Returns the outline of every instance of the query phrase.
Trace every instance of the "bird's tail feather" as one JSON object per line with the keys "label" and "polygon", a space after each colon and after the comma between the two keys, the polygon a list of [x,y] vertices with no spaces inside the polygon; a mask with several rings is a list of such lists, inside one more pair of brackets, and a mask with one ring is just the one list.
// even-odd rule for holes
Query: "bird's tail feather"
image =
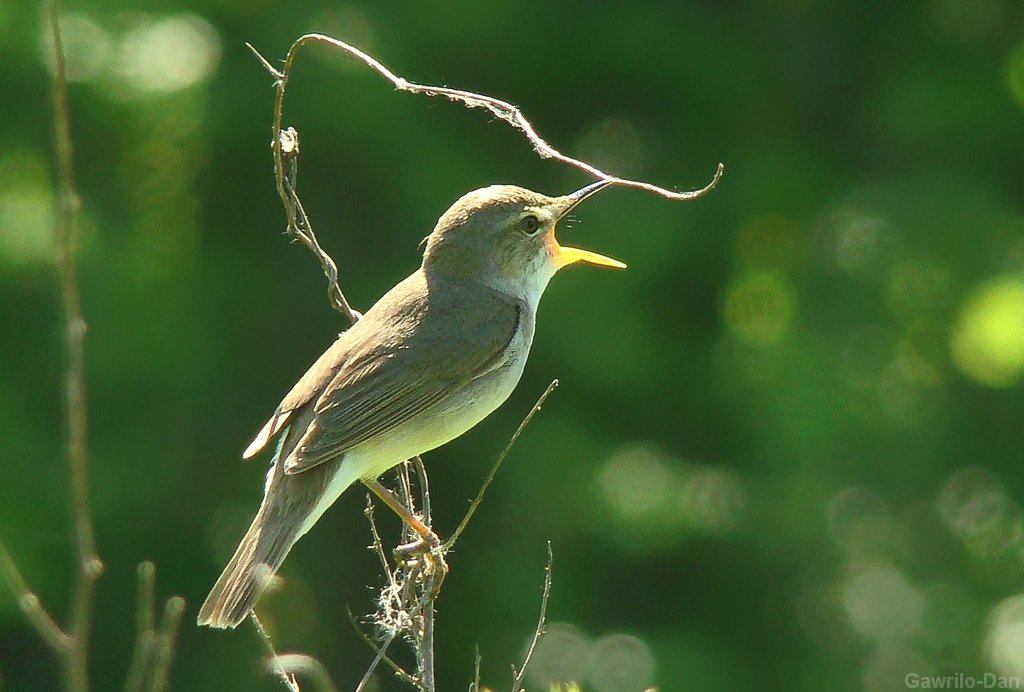
{"label": "bird's tail feather", "polygon": [[200,610],[198,618],[198,624],[219,628],[233,628],[244,620],[267,587],[271,579],[280,567],[291,548],[300,536],[301,522],[274,522],[272,527],[267,520],[267,508],[263,507],[254,519],[232,558],[217,581]]}
{"label": "bird's tail feather", "polygon": [[199,612],[198,624],[219,628],[234,628],[245,619],[267,587],[293,546],[347,487],[359,478],[363,469],[359,464],[342,464],[343,456],[296,474],[286,474],[284,461],[288,459],[314,417],[312,408],[299,414],[283,434],[268,473],[264,496],[260,509],[228,564],[214,586]]}

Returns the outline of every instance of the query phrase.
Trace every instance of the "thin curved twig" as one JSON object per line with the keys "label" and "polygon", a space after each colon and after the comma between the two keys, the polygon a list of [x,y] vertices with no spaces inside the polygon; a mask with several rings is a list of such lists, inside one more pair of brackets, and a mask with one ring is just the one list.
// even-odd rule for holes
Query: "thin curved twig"
{"label": "thin curved twig", "polygon": [[262,65],[275,78],[275,93],[272,128],[274,135],[272,141],[276,187],[286,213],[288,232],[309,248],[318,258],[328,282],[328,297],[332,306],[354,324],[361,316],[350,304],[338,285],[338,271],[335,262],[319,245],[308,217],[296,192],[297,166],[299,147],[298,132],[293,128],[283,128],[283,113],[284,97],[298,50],[308,43],[322,43],[338,49],[356,58],[389,81],[397,90],[430,96],[442,96],[471,108],[483,108],[524,134],[539,156],[561,162],[616,185],[642,189],[672,200],[686,201],[700,197],[716,186],[724,171],[724,165],[719,163],[712,178],[704,187],[689,191],[674,191],[649,183],[611,175],[586,162],[569,156],[556,149],[540,136],[520,108],[508,102],[479,93],[411,82],[393,72],[372,56],[343,41],[320,34],[310,33],[297,38],[289,49],[281,69],[277,69],[250,44],[245,43]]}
{"label": "thin curved twig", "polygon": [[[720,179],[724,171],[724,165],[719,163],[711,181],[700,189],[680,192],[671,190],[646,182],[622,178],[609,174],[586,162],[564,154],[552,146],[538,134],[532,124],[517,106],[506,101],[474,92],[412,82],[396,74],[372,56],[345,42],[322,34],[310,33],[302,36],[293,43],[286,56],[283,69],[277,71],[251,44],[246,44],[264,66],[279,82],[278,94],[283,97],[284,84],[288,81],[297,50],[308,43],[320,42],[341,50],[356,58],[385,78],[398,90],[431,96],[442,96],[471,108],[483,108],[520,131],[528,138],[537,154],[543,158],[556,160],[618,185],[642,189],[670,199],[684,201],[698,198],[712,189]],[[275,126],[275,132],[281,131],[279,121]]]}

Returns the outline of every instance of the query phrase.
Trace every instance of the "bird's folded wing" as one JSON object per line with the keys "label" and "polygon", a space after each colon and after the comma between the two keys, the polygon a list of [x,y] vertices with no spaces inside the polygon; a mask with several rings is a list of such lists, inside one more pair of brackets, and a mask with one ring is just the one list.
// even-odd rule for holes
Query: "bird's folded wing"
{"label": "bird's folded wing", "polygon": [[337,373],[345,359],[345,353],[349,344],[344,338],[340,338],[324,352],[287,394],[276,409],[274,414],[266,423],[242,454],[242,459],[249,459],[259,453],[266,445],[289,421],[293,412],[316,397]]}
{"label": "bird's folded wing", "polygon": [[314,421],[293,453],[285,462],[286,473],[298,473],[336,457],[352,447],[390,431],[413,418],[474,379],[502,365],[510,342],[519,326],[520,310],[518,305],[496,295],[478,293],[446,306],[436,299],[415,329],[398,342],[366,344],[370,347],[351,354],[316,401]]}
{"label": "bird's folded wing", "polygon": [[[338,338],[305,373],[282,400],[273,414],[243,453],[243,459],[248,459],[260,452],[275,435],[285,428],[295,411],[304,406],[314,403],[340,371],[343,365],[351,360],[360,361],[357,354],[372,355],[373,344],[382,350],[399,347],[409,332],[409,326],[421,317],[428,303],[425,276],[420,272],[414,272],[390,291],[357,323]],[[381,333],[390,335],[390,340],[380,338]]]}

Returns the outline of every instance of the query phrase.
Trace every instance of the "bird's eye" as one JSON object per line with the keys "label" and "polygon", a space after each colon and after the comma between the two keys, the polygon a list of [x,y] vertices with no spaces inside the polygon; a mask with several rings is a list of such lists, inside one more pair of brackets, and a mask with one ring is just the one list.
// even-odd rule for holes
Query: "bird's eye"
{"label": "bird's eye", "polygon": [[539,229],[540,225],[539,219],[534,215],[526,215],[521,221],[522,229],[529,235],[533,235]]}

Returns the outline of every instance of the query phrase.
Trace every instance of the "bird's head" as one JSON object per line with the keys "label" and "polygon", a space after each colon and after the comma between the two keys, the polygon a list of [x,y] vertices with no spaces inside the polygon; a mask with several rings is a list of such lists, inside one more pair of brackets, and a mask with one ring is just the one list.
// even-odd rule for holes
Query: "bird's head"
{"label": "bird's head", "polygon": [[537,300],[552,276],[563,267],[580,262],[622,269],[627,266],[621,262],[586,250],[560,245],[555,237],[555,229],[559,220],[584,199],[608,185],[608,181],[599,181],[566,196],[550,197],[516,186],[496,185],[469,192],[453,204],[441,217],[427,240],[423,263],[424,271],[480,281],[500,291],[519,297]]}

